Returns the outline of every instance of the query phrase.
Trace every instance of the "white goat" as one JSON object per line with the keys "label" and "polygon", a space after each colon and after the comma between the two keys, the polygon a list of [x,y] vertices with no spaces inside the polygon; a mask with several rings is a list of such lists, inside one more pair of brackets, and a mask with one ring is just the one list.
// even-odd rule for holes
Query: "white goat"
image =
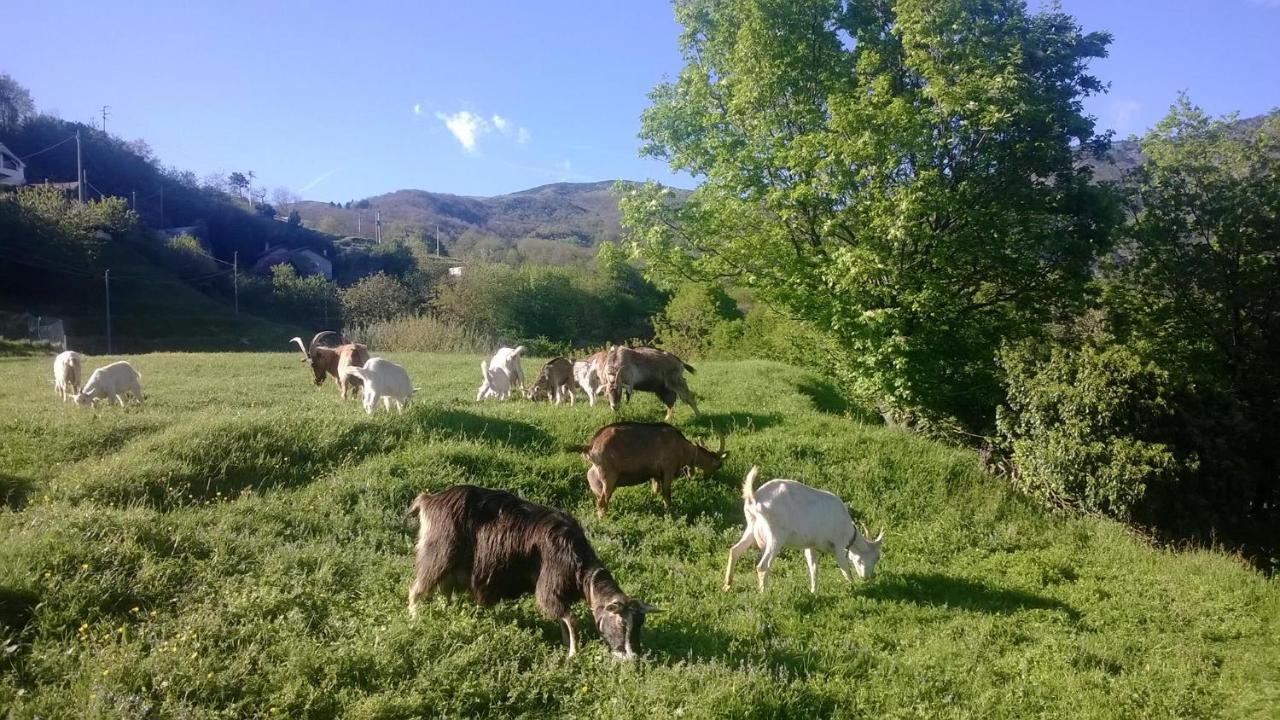
{"label": "white goat", "polygon": [[816,550],[833,553],[845,579],[852,581],[848,568],[851,562],[861,578],[871,578],[880,553],[884,530],[871,540],[853,524],[847,508],[838,496],[792,480],[773,479],[753,491],[752,487],[759,469],[753,466],[745,478],[742,490],[747,527],[741,538],[730,550],[723,589],[727,592],[731,586],[734,563],[753,542],[763,550],[757,567],[758,589],[764,591],[770,565],[782,547],[803,548],[809,572],[811,593],[816,593]]}
{"label": "white goat", "polygon": [[[506,399],[514,387],[518,386],[520,390],[524,391],[524,377],[519,357],[525,350],[524,345],[515,348],[503,347],[496,351],[488,362],[481,365],[483,381],[477,395],[477,402],[486,397],[496,397],[500,399]],[[503,374],[502,378],[496,375],[499,369]],[[497,389],[505,386],[504,390]]]}
{"label": "white goat", "polygon": [[573,371],[576,382],[588,396],[590,406],[594,406],[597,396],[601,390],[602,382],[594,364],[590,358],[584,361],[575,361],[573,365]]}
{"label": "white goat", "polygon": [[117,400],[121,406],[125,406],[125,398],[128,394],[141,405],[144,399],[140,383],[141,375],[126,361],[117,361],[93,371],[79,392],[72,397],[78,405],[92,405],[97,399]]}
{"label": "white goat", "polygon": [[79,393],[81,385],[81,370],[83,357],[80,353],[73,351],[64,351],[55,357],[53,367],[55,391],[59,397],[63,401]]}
{"label": "white goat", "polygon": [[398,411],[402,412],[405,405],[418,388],[413,387],[407,372],[403,367],[383,358],[375,357],[370,359],[360,368],[348,368],[346,372],[361,379],[363,383],[363,405],[366,412],[372,414],[379,398],[388,412],[393,401]]}
{"label": "white goat", "polygon": [[483,381],[476,398],[477,403],[486,397],[494,397],[500,400],[506,400],[511,391],[511,382],[510,377],[505,369],[501,367],[491,367],[487,361],[481,361],[481,367]]}

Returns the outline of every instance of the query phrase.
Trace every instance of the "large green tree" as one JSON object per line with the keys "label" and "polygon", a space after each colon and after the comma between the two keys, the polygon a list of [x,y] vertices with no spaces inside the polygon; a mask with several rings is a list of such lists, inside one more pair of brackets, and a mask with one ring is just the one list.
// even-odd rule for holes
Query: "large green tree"
{"label": "large green tree", "polygon": [[839,365],[852,393],[874,403],[892,420],[937,422],[978,431],[989,429],[1000,394],[993,353],[1002,340],[1029,336],[1047,319],[1073,309],[1115,217],[1077,161],[1077,152],[1104,146],[1080,102],[1103,87],[1087,70],[1089,60],[1105,56],[1108,34],[1083,32],[1073,19],[1054,8],[1033,15],[1017,0],[677,0],[684,66],[676,80],[656,87],[643,120],[644,152],[702,180],[688,201],[678,205],[655,184],[626,191],[621,205],[630,239],[658,278],[733,278],[832,336],[843,350]]}

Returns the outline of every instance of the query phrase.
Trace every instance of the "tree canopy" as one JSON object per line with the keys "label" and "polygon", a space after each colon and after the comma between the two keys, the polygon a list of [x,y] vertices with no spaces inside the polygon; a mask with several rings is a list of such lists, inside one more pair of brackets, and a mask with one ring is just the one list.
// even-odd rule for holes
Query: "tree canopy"
{"label": "tree canopy", "polygon": [[703,179],[687,202],[677,205],[655,184],[631,190],[622,199],[623,220],[634,248],[670,287],[679,279],[734,278],[838,340],[850,392],[872,402],[891,420],[936,421],[971,429],[989,429],[1000,394],[994,355],[1002,340],[1032,334],[1046,320],[1077,305],[1094,259],[1107,246],[1115,214],[1076,161],[1077,150],[1105,147],[1080,102],[1103,87],[1086,66],[1106,54],[1107,33],[1084,33],[1074,19],[1054,9],[1030,15],[1022,2],[1010,0],[680,0],[676,5],[685,65],[676,80],[656,87],[643,118],[644,152]]}

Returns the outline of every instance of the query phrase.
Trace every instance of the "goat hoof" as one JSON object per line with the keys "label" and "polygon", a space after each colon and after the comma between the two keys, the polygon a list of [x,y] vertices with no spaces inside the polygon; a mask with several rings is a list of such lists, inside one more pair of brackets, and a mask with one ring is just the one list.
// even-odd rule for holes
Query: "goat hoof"
{"label": "goat hoof", "polygon": [[731,585],[729,584],[725,584],[721,587],[722,592],[729,592],[731,589]]}

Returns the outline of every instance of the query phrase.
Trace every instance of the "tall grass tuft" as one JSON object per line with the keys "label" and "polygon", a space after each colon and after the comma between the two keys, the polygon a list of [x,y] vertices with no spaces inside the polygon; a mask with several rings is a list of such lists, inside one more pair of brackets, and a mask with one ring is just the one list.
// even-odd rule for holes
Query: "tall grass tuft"
{"label": "tall grass tuft", "polygon": [[390,320],[380,321],[364,325],[355,325],[344,328],[344,336],[354,341],[362,342],[380,351],[454,353],[485,353],[495,346],[494,339],[459,323],[442,319],[430,314],[402,315]]}

